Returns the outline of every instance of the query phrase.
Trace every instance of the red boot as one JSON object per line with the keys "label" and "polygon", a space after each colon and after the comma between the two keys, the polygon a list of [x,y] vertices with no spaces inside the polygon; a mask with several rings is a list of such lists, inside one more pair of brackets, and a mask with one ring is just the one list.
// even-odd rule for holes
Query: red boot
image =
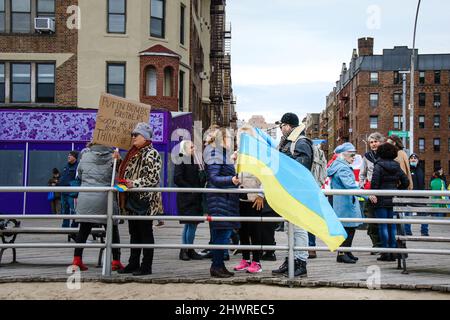
{"label": "red boot", "polygon": [[72,263],[73,269],[75,272],[75,267],[78,267],[81,271],[85,271],[89,269],[88,268],[87,266],[83,264],[81,256],[74,256],[73,262]]}
{"label": "red boot", "polygon": [[122,269],[126,268],[121,264],[120,260],[113,260],[112,263],[112,271],[124,270]]}

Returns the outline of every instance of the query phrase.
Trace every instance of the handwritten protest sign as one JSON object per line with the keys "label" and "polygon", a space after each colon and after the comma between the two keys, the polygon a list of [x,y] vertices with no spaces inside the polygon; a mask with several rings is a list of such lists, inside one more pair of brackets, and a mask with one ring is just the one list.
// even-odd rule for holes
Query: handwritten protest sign
{"label": "handwritten protest sign", "polygon": [[131,133],[137,123],[142,122],[149,123],[151,107],[145,104],[104,93],[100,96],[99,109],[97,115],[96,124],[93,136],[93,142],[96,143],[127,150],[131,148],[132,144],[131,139]]}

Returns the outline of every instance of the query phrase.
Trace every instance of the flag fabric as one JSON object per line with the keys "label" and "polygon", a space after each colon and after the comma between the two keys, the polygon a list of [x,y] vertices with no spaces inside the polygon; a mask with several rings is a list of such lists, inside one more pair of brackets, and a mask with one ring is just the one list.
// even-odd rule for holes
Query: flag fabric
{"label": "flag fabric", "polygon": [[266,142],[269,146],[273,148],[277,148],[277,144],[275,140],[272,137],[262,130],[258,128],[254,128],[254,129],[258,135],[259,138]]}
{"label": "flag fabric", "polygon": [[114,188],[120,192],[126,192],[128,189],[126,185],[122,184],[118,184],[114,185]]}
{"label": "flag fabric", "polygon": [[261,182],[264,188],[264,194],[270,206],[280,215],[288,221],[315,235],[323,241],[331,251],[336,250],[343,242],[348,235],[325,196],[320,189],[311,173],[301,164],[272,147],[261,139],[243,133],[241,136],[237,164],[237,172],[247,172],[257,177]]}

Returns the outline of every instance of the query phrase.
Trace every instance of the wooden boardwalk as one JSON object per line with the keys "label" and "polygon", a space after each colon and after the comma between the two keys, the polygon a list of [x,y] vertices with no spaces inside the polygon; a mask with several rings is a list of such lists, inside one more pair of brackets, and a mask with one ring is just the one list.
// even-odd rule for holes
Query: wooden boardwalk
{"label": "wooden boardwalk", "polygon": [[[418,289],[450,292],[450,255],[434,255],[410,254],[407,263],[409,275],[402,275],[395,262],[380,262],[373,256],[368,253],[354,253],[360,258],[356,264],[336,264],[336,254],[328,252],[318,252],[318,258],[308,261],[308,277],[289,283],[285,277],[273,277],[271,273],[284,259],[286,252],[280,251],[276,253],[278,260],[274,262],[262,261],[263,272],[256,275],[237,273],[235,277],[227,279],[212,279],[209,275],[210,260],[192,261],[180,261],[178,257],[179,249],[155,249],[153,275],[142,277],[119,275],[114,272],[112,278],[102,278],[101,268],[96,268],[98,249],[85,249],[84,260],[90,270],[82,273],[82,281],[126,282],[177,283],[217,283],[234,284],[257,283],[280,285],[309,286],[362,287],[367,289],[367,280],[372,274],[369,270],[380,269],[381,288],[402,289]],[[17,249],[18,264],[11,264],[12,258],[11,249],[5,252],[0,269],[0,282],[33,282],[66,281],[69,275],[66,271],[72,260],[73,249]],[[178,222],[167,222],[163,227],[154,227],[155,243],[179,244],[182,227]],[[18,235],[17,243],[34,242],[60,242],[67,243],[67,237],[63,235],[24,235]],[[450,243],[408,242],[408,248],[450,249]],[[60,222],[48,220],[27,220],[22,222],[22,226],[31,227],[58,227]],[[208,224],[201,223],[197,232],[196,243],[207,244],[209,240]],[[369,246],[370,241],[365,230],[357,230],[353,246]],[[450,226],[431,225],[430,232],[432,236],[449,236]],[[129,243],[127,225],[120,225],[122,243]],[[232,255],[231,260],[226,263],[229,270],[241,260],[241,255]],[[277,244],[287,244],[286,233],[276,232]],[[122,249],[122,262],[126,264],[129,254],[129,249]],[[413,233],[419,234],[419,225],[413,225]],[[317,245],[324,246],[319,240]]]}

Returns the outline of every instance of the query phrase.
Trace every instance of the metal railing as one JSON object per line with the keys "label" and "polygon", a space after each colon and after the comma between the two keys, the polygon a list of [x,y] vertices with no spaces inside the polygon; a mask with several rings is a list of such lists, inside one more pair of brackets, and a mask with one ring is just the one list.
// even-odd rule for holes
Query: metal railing
{"label": "metal railing", "polygon": [[[294,250],[330,251],[327,247],[294,247],[294,227],[292,223],[288,223],[288,245],[221,245],[197,244],[193,245],[179,244],[112,244],[112,237],[113,224],[115,220],[147,220],[190,221],[209,222],[214,221],[269,222],[284,222],[284,218],[272,217],[237,217],[185,216],[181,217],[175,216],[131,216],[113,215],[113,201],[114,193],[119,191],[112,187],[0,187],[0,193],[23,192],[108,192],[107,215],[14,215],[8,214],[0,215],[0,219],[18,219],[22,220],[43,219],[75,219],[79,217],[85,220],[106,219],[106,243],[102,244],[31,243],[22,243],[0,244],[0,248],[105,248],[104,254],[102,276],[111,276],[111,258],[112,248],[180,249],[229,249],[252,250],[288,250],[289,279],[294,279]],[[361,196],[365,195],[406,197],[411,196],[417,197],[450,196],[450,191],[420,191],[380,190],[323,190],[324,195],[350,195]],[[137,188],[129,189],[128,192],[157,192],[222,193],[263,193],[264,189],[216,189],[194,188],[159,188]],[[344,252],[363,252],[431,254],[444,255],[450,255],[450,250],[438,249],[405,249],[361,247],[340,247],[335,251]],[[357,222],[373,224],[431,224],[450,225],[450,219],[396,219],[340,218],[340,222]]]}

